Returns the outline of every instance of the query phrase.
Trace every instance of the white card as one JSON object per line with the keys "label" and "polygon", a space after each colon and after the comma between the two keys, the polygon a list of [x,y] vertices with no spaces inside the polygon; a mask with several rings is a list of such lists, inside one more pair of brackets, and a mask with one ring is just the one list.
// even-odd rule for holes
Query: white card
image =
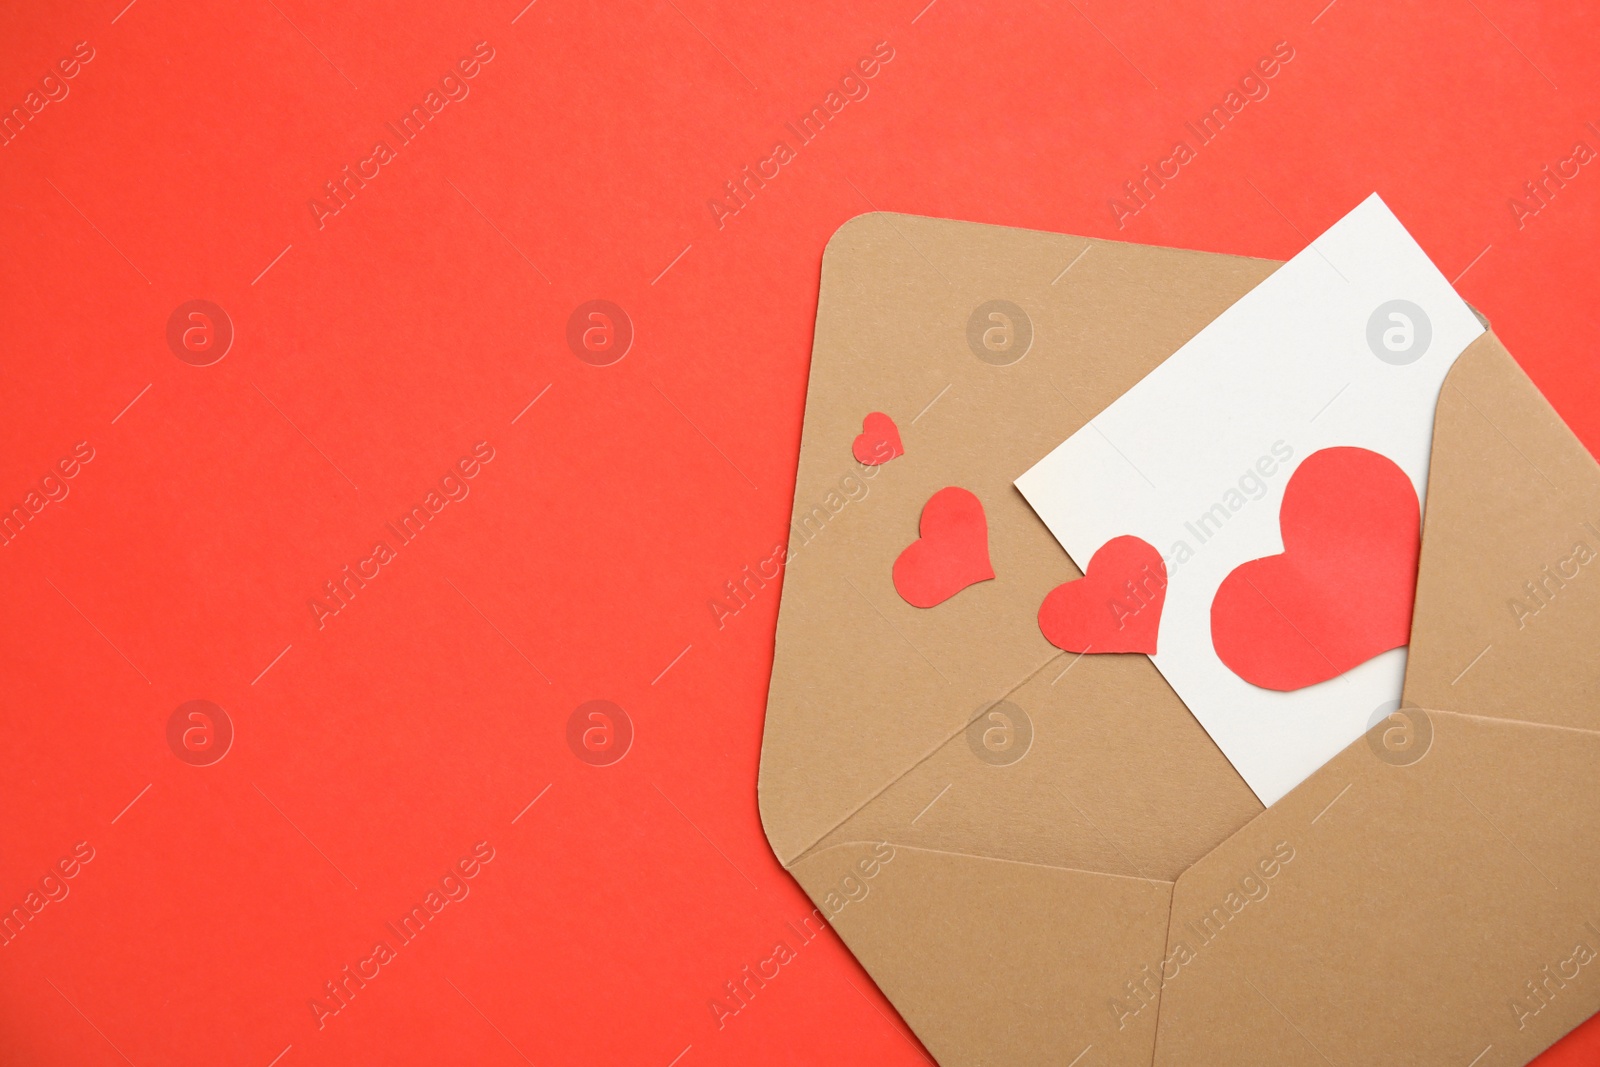
{"label": "white card", "polygon": [[[1015,481],[1019,489],[1081,570],[1107,540],[1131,533],[1155,547],[1166,561],[1168,582],[1154,662],[1264,804],[1270,805],[1367,730],[1380,708],[1400,700],[1406,649],[1393,648],[1325,682],[1288,692],[1259,688],[1239,678],[1220,660],[1212,644],[1210,604],[1224,578],[1244,562],[1284,552],[1278,517],[1285,487],[1301,462],[1321,449],[1351,445],[1377,452],[1400,466],[1424,500],[1435,410],[1444,376],[1467,345],[1484,331],[1481,323],[1375,193],[1223,314],[1098,416]],[[1193,521],[1221,504],[1227,517],[1197,530]]]}

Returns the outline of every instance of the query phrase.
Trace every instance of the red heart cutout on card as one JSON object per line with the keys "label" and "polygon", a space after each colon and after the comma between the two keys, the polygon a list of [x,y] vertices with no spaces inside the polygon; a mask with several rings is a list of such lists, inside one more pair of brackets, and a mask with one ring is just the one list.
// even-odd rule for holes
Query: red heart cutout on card
{"label": "red heart cutout on card", "polygon": [[919,527],[920,538],[907,547],[895,561],[892,571],[894,586],[901,597],[913,606],[928,608],[943,602],[969,586],[995,577],[989,557],[986,516],[978,498],[968,490],[957,487],[947,487],[935,493],[923,507]]}
{"label": "red heart cutout on card", "polygon": [[1364,448],[1338,447],[1312,453],[1294,473],[1286,487],[1279,517],[1284,553],[1250,561],[1233,570],[1218,587],[1211,608],[1212,641],[1219,658],[1241,679],[1266,689],[1289,691],[1326,681],[1386,651],[1408,644],[1420,547],[1420,510],[1417,493],[1406,473],[1390,459]]}
{"label": "red heart cutout on card", "polygon": [[880,412],[870,412],[862,421],[863,432],[854,439],[852,450],[854,457],[864,465],[880,465],[905,453],[896,424],[888,415]]}
{"label": "red heart cutout on card", "polygon": [[1167,583],[1166,566],[1158,551],[1143,539],[1126,534],[1109,540],[1093,554],[1083,578],[1059,585],[1046,596],[1038,612],[1039,627],[1046,638],[1060,649],[1081,653],[1143,652],[1154,655]]}

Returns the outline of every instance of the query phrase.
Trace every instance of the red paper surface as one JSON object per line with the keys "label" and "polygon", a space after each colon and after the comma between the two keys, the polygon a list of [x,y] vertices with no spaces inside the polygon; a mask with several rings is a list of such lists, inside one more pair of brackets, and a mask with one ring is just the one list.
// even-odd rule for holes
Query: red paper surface
{"label": "red paper surface", "polygon": [[853,440],[852,453],[861,464],[878,466],[905,453],[898,429],[891,417],[881,412],[872,412],[863,418],[863,431]]}
{"label": "red paper surface", "polygon": [[[1243,254],[1287,257],[1376,188],[1592,448],[1600,443],[1598,215],[1600,172],[1546,178],[1596,133],[1596,19],[1589,5],[1299,3],[853,4],[310,2],[11,4],[0,15],[0,108],[20,107],[82,40],[95,54],[0,150],[0,503],[45,502],[0,551],[0,663],[7,731],[0,753],[0,900],[17,905],[82,841],[95,853],[0,955],[0,1060],[17,1065],[412,1064],[921,1064],[924,1054],[832,933],[811,942],[723,1026],[707,1005],[811,908],[766,848],[753,791],[823,246],[842,221],[876,208]],[[320,1031],[308,1003],[483,840],[496,857]],[[448,504],[320,629],[309,605],[433,490]],[[496,55],[365,183],[375,145],[483,41]],[[169,742],[168,720],[195,699],[225,710],[233,735],[221,761],[197,767]],[[1191,132],[1282,40],[1296,55],[1208,141]],[[221,325],[169,346],[168,319],[195,299],[224,309],[233,334],[220,361]],[[586,710],[571,747],[568,721],[595,699],[625,713],[632,743],[620,761]],[[807,143],[788,130],[836,91],[845,104]],[[881,41],[894,53],[851,92],[840,83]],[[320,221],[308,205],[338,179],[345,206]],[[470,481],[451,473],[482,441],[496,452]],[[1181,138],[1194,150],[1172,179],[1159,174]],[[930,376],[963,348],[929,346]],[[59,476],[80,441],[95,457]],[[1600,1047],[1576,1037],[1568,1064]]]}
{"label": "red paper surface", "polygon": [[901,597],[915,607],[933,608],[971,585],[995,578],[989,555],[987,521],[981,502],[976,495],[961,487],[946,487],[935,493],[924,505],[919,520],[919,539],[902,551],[892,566],[893,584]]}
{"label": "red paper surface", "polygon": [[1416,490],[1403,470],[1387,457],[1363,448],[1337,447],[1314,452],[1295,470],[1285,490],[1278,519],[1285,552],[1240,564],[1221,582],[1211,605],[1212,638],[1218,657],[1243,680],[1271,690],[1294,690],[1325,681],[1408,641],[1420,548],[1420,507]]}
{"label": "red paper surface", "polygon": [[1153,654],[1158,650],[1159,625],[1167,587],[1167,570],[1158,550],[1140,538],[1127,535],[1110,539],[1095,552],[1082,578],[1056,587],[1045,598],[1038,612],[1039,626],[1046,639],[1061,649],[1082,654],[1135,652]]}

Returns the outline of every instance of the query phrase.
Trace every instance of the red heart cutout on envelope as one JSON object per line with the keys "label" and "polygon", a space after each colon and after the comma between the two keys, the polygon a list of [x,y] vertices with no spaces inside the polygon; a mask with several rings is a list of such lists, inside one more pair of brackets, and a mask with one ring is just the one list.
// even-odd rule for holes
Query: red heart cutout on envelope
{"label": "red heart cutout on envelope", "polygon": [[880,465],[905,453],[896,424],[888,415],[880,412],[870,412],[862,421],[863,432],[854,439],[852,450],[854,457],[864,465]]}
{"label": "red heart cutout on envelope", "polygon": [[1415,488],[1401,467],[1378,453],[1356,447],[1336,447],[1312,453],[1297,469],[1287,484],[1279,516],[1284,553],[1243,563],[1222,581],[1211,604],[1212,642],[1219,658],[1241,679],[1269,690],[1290,691],[1328,680],[1381,653],[1408,644],[1420,548],[1420,506]]}
{"label": "red heart cutout on envelope", "polygon": [[900,554],[892,567],[893,583],[900,596],[913,606],[928,608],[943,602],[969,586],[995,577],[989,557],[986,518],[981,502],[972,492],[958,487],[945,487],[929,498],[922,511],[919,526],[920,537]]}
{"label": "red heart cutout on envelope", "polygon": [[1109,540],[1093,554],[1083,578],[1059,585],[1046,596],[1038,612],[1040,630],[1053,645],[1068,651],[1084,653],[1142,652],[1154,655],[1167,583],[1166,566],[1158,551],[1143,539],[1128,534]]}

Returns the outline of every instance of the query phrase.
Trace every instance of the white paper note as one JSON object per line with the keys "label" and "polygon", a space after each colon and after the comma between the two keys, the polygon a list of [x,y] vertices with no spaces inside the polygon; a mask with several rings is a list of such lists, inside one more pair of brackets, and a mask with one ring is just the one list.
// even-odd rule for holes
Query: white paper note
{"label": "white paper note", "polygon": [[1105,541],[1129,533],[1150,542],[1166,560],[1168,583],[1154,662],[1265,805],[1270,805],[1364,732],[1381,708],[1400,699],[1406,650],[1387,651],[1328,681],[1287,693],[1258,687],[1233,674],[1213,649],[1210,608],[1218,587],[1229,573],[1245,562],[1284,551],[1278,517],[1285,487],[1301,462],[1321,449],[1352,445],[1379,453],[1401,467],[1423,500],[1435,410],[1445,373],[1484,327],[1375,193],[1223,314],[1087,425],[1017,479],[1016,485],[1081,570]]}

